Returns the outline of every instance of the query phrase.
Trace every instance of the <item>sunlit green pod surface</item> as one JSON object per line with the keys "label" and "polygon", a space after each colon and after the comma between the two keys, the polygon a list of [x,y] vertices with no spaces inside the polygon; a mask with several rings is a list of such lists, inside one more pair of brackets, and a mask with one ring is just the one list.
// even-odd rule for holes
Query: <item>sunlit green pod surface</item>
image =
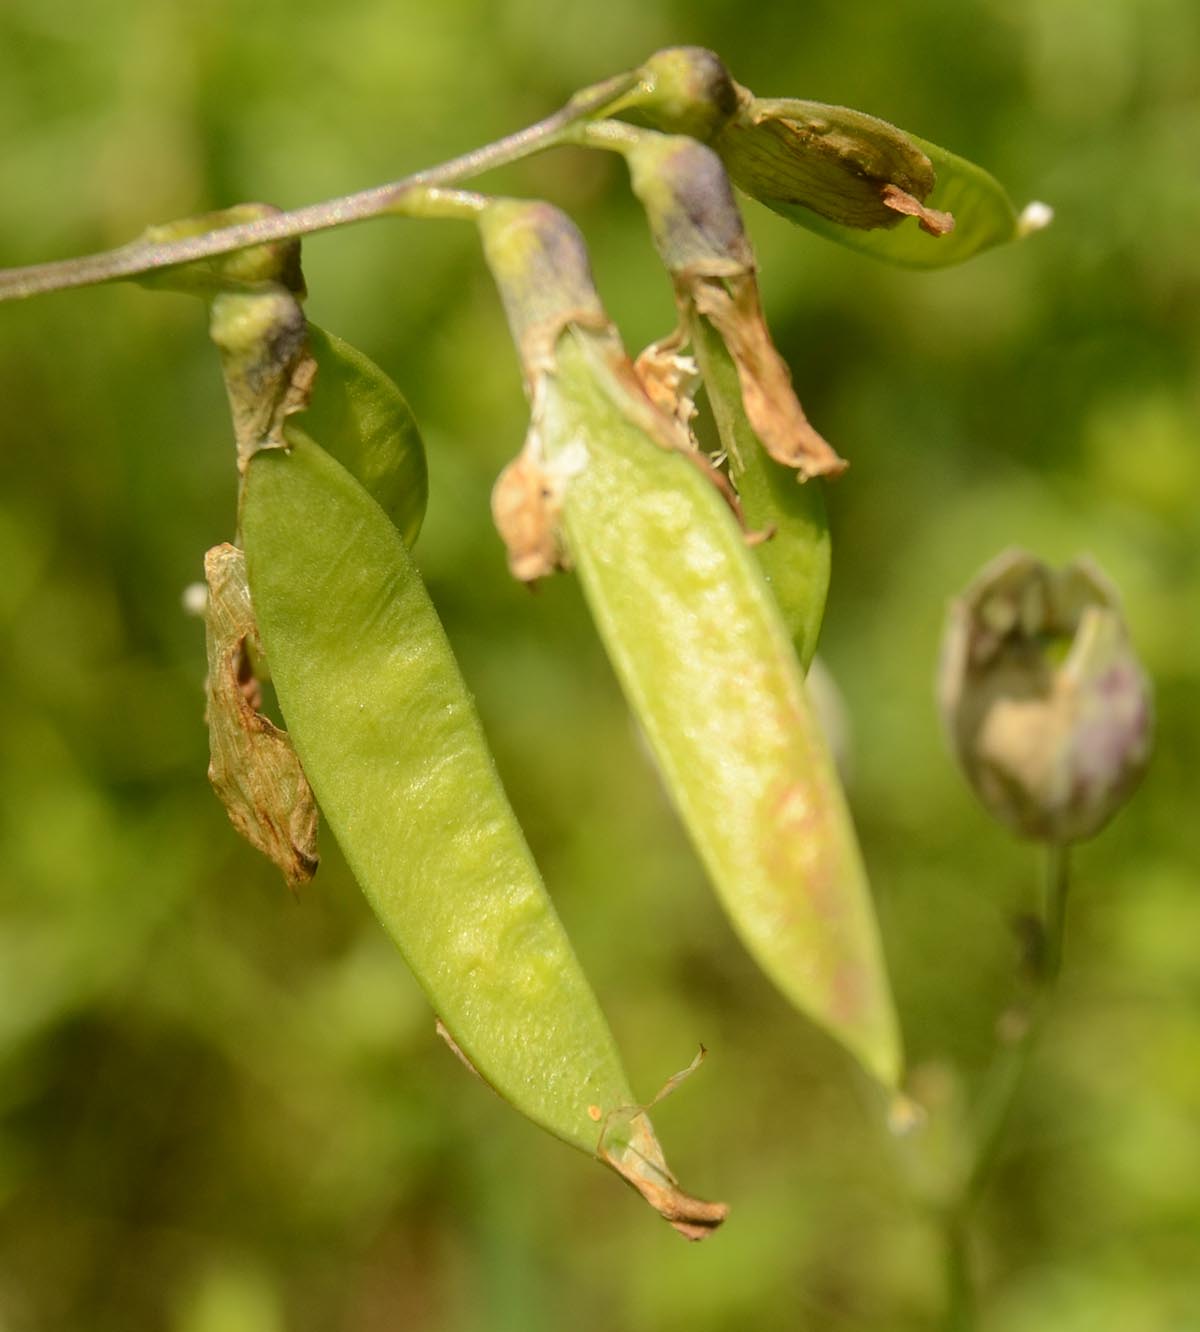
{"label": "sunlit green pod surface", "polygon": [[495,770],[475,711],[439,621],[394,524],[342,466],[292,426],[289,451],[259,452],[248,468],[242,518],[252,596],[284,718],[322,811],[358,881],[464,1057],[498,1093],[540,1126],[616,1168],[686,1235],[696,1239],[720,1223],[726,1209],[687,1198],[674,1187],[646,1116],[619,1115],[635,1102],[605,1022],[546,892]]}
{"label": "sunlit green pod surface", "polygon": [[477,717],[432,605],[390,522],[340,465],[298,432],[291,431],[293,450],[255,456],[247,480],[242,522],[253,599],[286,723],[321,807],[363,889],[457,1043],[485,1079],[552,1132],[590,1152],[597,1140],[597,1126],[587,1107],[629,1105],[633,1099],[602,1018],[547,896],[494,769]]}
{"label": "sunlit green pod surface", "polygon": [[392,519],[408,547],[414,546],[424,517],[428,492],[427,468],[421,435],[410,407],[393,380],[360,350],[308,321],[308,347],[319,368],[305,413],[295,418],[305,431],[349,470]]}
{"label": "sunlit green pod surface", "polygon": [[776,606],[731,512],[710,480],[681,454],[664,449],[638,428],[606,385],[605,354],[587,331],[575,330],[558,339],[558,365],[546,395],[541,431],[553,467],[552,441],[561,441],[560,466],[571,473],[562,496],[562,520],[569,552],[610,658],[731,921],[761,966],[792,1001],[849,1048],[881,1083],[895,1087],[901,1074],[901,1047],[866,875],[840,784],[807,700],[797,660]]}

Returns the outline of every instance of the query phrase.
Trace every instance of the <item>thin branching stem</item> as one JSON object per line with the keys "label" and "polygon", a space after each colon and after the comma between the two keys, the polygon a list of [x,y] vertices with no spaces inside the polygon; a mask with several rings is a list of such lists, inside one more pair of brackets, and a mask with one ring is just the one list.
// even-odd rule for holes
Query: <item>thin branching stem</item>
{"label": "thin branching stem", "polygon": [[975,1293],[970,1271],[968,1226],[966,1212],[961,1208],[953,1210],[947,1215],[945,1229],[945,1252],[947,1295],[947,1306],[944,1324],[945,1332],[973,1332],[976,1325]]}
{"label": "thin branching stem", "polygon": [[1046,870],[1044,886],[1044,906],[1045,934],[1041,976],[1043,988],[1049,990],[1056,984],[1061,969],[1069,880],[1069,848],[1066,844],[1052,843],[1047,846]]}
{"label": "thin branching stem", "polygon": [[1002,1042],[985,1079],[977,1104],[975,1143],[970,1166],[957,1204],[946,1215],[947,1309],[946,1332],[969,1332],[974,1326],[972,1286],[969,1273],[968,1252],[970,1218],[1000,1156],[1013,1111],[1035,1049],[1047,1021],[1062,962],[1069,877],[1069,849],[1065,844],[1049,843],[1045,853],[1042,926],[1033,963],[1034,991],[1024,1011],[1008,1015]]}
{"label": "thin branching stem", "polygon": [[137,240],[116,249],[72,259],[0,271],[0,300],[18,299],[52,291],[114,281],[272,241],[309,234],[384,215],[410,212],[415,191],[465,180],[562,143],[575,123],[608,111],[639,81],[641,75],[630,71],[577,93],[557,112],[535,124],[451,160],[381,186],[201,234],[165,242]]}

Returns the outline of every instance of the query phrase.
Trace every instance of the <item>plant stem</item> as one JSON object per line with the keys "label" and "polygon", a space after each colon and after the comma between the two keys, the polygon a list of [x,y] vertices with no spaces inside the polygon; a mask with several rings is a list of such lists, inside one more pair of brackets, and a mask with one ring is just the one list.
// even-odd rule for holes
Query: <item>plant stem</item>
{"label": "plant stem", "polygon": [[1055,985],[1061,968],[1067,899],[1069,888],[1069,848],[1065,843],[1050,843],[1047,848],[1046,871],[1044,885],[1044,909],[1045,931],[1041,976],[1043,989],[1048,991]]}
{"label": "plant stem", "polygon": [[1064,844],[1047,844],[1045,860],[1042,929],[1034,965],[1034,991],[1024,1011],[1013,1015],[1017,1025],[1005,1035],[986,1077],[977,1104],[977,1126],[974,1155],[961,1190],[958,1205],[947,1214],[946,1222],[948,1312],[945,1332],[969,1332],[974,1324],[969,1268],[967,1262],[967,1239],[971,1215],[998,1159],[1011,1116],[1037,1042],[1044,1029],[1061,966],[1069,879],[1069,848]]}
{"label": "plant stem", "polygon": [[451,184],[516,161],[564,141],[573,124],[602,113],[639,82],[640,74],[633,70],[576,93],[562,108],[542,121],[444,163],[381,186],[244,223],[169,242],[134,241],[116,249],[67,260],[0,271],[0,301],[117,280],[271,241],[308,234],[395,212],[406,212],[405,196],[422,187]]}
{"label": "plant stem", "polygon": [[608,122],[576,123],[569,127],[566,137],[574,144],[627,154],[648,137],[663,137],[656,131],[642,128],[620,121],[606,121]]}
{"label": "plant stem", "polygon": [[976,1324],[974,1290],[970,1273],[967,1220],[965,1211],[956,1209],[947,1214],[945,1229],[946,1252],[947,1310],[944,1326],[945,1332],[972,1332]]}

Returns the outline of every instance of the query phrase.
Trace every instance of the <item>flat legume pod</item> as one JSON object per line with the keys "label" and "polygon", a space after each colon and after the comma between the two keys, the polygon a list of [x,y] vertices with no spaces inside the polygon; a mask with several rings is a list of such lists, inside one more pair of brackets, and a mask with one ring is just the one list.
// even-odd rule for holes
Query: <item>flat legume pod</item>
{"label": "flat legume pod", "polygon": [[666,783],[732,921],[752,953],[785,994],[845,1044],[884,1085],[897,1085],[903,1059],[866,877],[841,787],[807,701],[798,664],[779,613],[727,506],[709,481],[679,453],[662,449],[631,421],[612,385],[605,343],[586,330],[572,329],[558,339],[556,369],[547,380],[540,431],[552,469],[558,448],[568,449],[572,468],[560,502],[567,545],[609,656],[651,744]]}
{"label": "flat legume pod", "polygon": [[262,451],[250,461],[243,500],[242,523],[254,604],[284,718],[320,805],[359,883],[460,1049],[493,1088],[535,1122],[577,1147],[594,1152],[604,1124],[612,1125],[600,1154],[691,1239],[706,1233],[724,1217],[724,1207],[689,1199],[674,1187],[646,1117],[614,1114],[634,1101],[606,1025],[555,912],[496,774],[477,716],[429,598],[392,523],[345,469],[292,426],[290,451]]}

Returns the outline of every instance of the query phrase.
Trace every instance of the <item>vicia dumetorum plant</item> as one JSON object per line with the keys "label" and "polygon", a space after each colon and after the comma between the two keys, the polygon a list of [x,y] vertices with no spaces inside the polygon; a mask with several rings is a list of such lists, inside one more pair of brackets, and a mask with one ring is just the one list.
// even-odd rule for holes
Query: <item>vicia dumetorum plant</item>
{"label": "vicia dumetorum plant", "polygon": [[[527,437],[494,485],[491,510],[514,577],[528,583],[568,570],[579,578],[592,618],[664,782],[735,931],[791,1003],[843,1045],[875,1084],[895,1126],[920,1119],[904,1091],[904,1055],[864,864],[834,762],[804,682],[820,631],[831,558],[821,492],[848,464],[808,420],[769,332],[735,188],[818,234],[891,262],[925,268],[953,264],[1045,225],[1047,208],[1017,210],[986,171],[860,111],[798,100],[755,98],[706,50],[679,47],[578,94],[547,120],[465,156],[377,189],[285,213],[256,203],[150,228],[133,243],[105,254],[0,273],[0,298],[127,278],[203,299],[231,405],[240,488],[231,536],[204,557],[211,779],[237,830],[275,861],[294,890],[317,871],[320,820],[428,995],[441,1035],[466,1065],[525,1116],[616,1170],[686,1237],[699,1240],[723,1222],[727,1208],[689,1196],[673,1178],[647,1113],[654,1102],[637,1096],[500,783],[474,706],[414,561],[428,489],[421,436],[396,385],[365,356],[305,319],[299,236],[380,215],[457,220],[475,225],[518,351],[531,411]],[[1038,621],[1059,584],[1028,574],[1008,600],[988,600],[990,640],[963,620],[948,656],[943,694],[956,749],[986,801],[1003,803],[1005,819],[1060,846],[1098,826],[1081,779],[1124,793],[1140,769],[1148,740],[1148,695],[1118,626],[1085,610],[1088,589],[1115,608],[1099,575],[1075,574],[1054,623]],[[489,168],[565,143],[620,154],[675,293],[678,322],[638,355],[625,347],[592,280],[584,236],[554,205],[471,192],[465,182]],[[1025,787],[1002,765],[1006,736],[1028,767],[1030,744],[989,720],[963,683],[991,652],[1024,665],[1047,634],[1066,639],[1087,619],[1087,663],[1120,661],[1125,721],[1060,743]],[[1036,812],[1048,786],[1069,808],[1088,807],[1067,829]],[[702,388],[719,449],[706,453],[694,430]],[[263,715],[261,682],[272,681],[286,730]],[[1093,771],[1117,750],[1122,770],[1109,780]],[[1104,712],[1104,685],[1084,700]]]}

